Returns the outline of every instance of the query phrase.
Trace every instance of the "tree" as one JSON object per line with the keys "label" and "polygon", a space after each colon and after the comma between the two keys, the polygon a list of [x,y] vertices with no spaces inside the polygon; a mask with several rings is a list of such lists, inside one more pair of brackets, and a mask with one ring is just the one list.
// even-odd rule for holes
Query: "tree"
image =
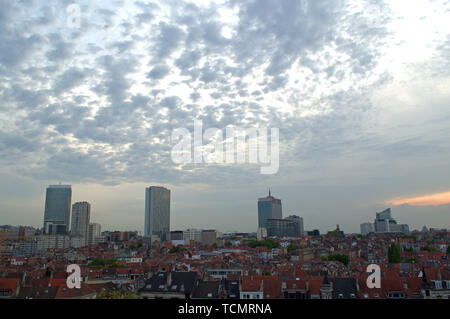
{"label": "tree", "polygon": [[111,295],[111,299],[125,299],[122,297],[124,297],[120,291],[116,290],[112,292],[111,291],[110,297]]}
{"label": "tree", "polygon": [[123,299],[140,299],[140,296],[136,294],[130,292],[126,294],[123,297]]}
{"label": "tree", "polygon": [[217,243],[213,243],[212,247],[215,249],[219,248],[218,247]]}
{"label": "tree", "polygon": [[392,243],[389,248],[388,251],[388,259],[389,263],[399,263],[401,262],[400,247],[398,244],[394,243]]}
{"label": "tree", "polygon": [[96,268],[103,268],[105,265],[105,261],[102,259],[98,257],[96,257],[90,264],[91,267]]}
{"label": "tree", "polygon": [[450,246],[447,246],[447,255],[450,255]]}
{"label": "tree", "polygon": [[426,245],[428,246],[423,246],[421,249],[422,251],[435,252],[437,251],[437,249],[433,247]]}
{"label": "tree", "polygon": [[328,256],[328,261],[338,261],[344,264],[344,265],[348,265],[349,261],[349,256],[344,254],[332,254]]}
{"label": "tree", "polygon": [[48,267],[47,266],[45,273],[44,277],[45,276],[47,278],[49,278],[51,276],[51,272],[52,272],[50,268]]}
{"label": "tree", "polygon": [[252,248],[261,247],[259,246],[264,246],[268,249],[272,249],[277,248],[281,245],[278,242],[272,239],[268,239],[261,241],[253,240],[248,243],[248,246]]}
{"label": "tree", "polygon": [[105,289],[103,289],[96,295],[96,299],[106,299],[107,297],[107,295]]}
{"label": "tree", "polygon": [[232,245],[232,244],[230,241],[226,241],[224,245],[226,246],[224,247],[231,247]]}
{"label": "tree", "polygon": [[290,244],[287,248],[287,251],[290,252],[298,249],[298,246],[294,244]]}

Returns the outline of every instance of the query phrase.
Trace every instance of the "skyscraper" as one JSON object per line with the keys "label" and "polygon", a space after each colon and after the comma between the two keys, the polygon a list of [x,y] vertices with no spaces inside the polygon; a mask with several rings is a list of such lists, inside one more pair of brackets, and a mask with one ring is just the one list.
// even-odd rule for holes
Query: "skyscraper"
{"label": "skyscraper", "polygon": [[90,219],[90,215],[91,205],[87,202],[77,202],[72,207],[71,236],[86,238],[87,240],[88,235],[88,231]]}
{"label": "skyscraper", "polygon": [[262,198],[258,198],[258,228],[266,228],[266,223],[267,219],[282,219],[282,209],[281,200],[274,198],[271,193],[269,189],[269,196]]}
{"label": "skyscraper", "polygon": [[145,224],[144,237],[151,239],[152,236],[158,236],[161,241],[165,241],[170,230],[170,190],[163,187],[151,186],[153,187],[146,188],[145,211]]}
{"label": "skyscraper", "polygon": [[68,232],[70,217],[71,199],[72,191],[70,185],[50,185],[46,190],[46,196],[44,218],[44,233],[49,234],[64,234]]}

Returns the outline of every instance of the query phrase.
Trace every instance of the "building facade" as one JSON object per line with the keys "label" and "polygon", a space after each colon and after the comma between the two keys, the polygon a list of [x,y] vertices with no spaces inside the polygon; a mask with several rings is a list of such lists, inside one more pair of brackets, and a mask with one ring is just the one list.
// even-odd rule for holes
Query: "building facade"
{"label": "building facade", "polygon": [[262,198],[258,198],[258,228],[266,228],[266,221],[269,219],[282,219],[282,209],[281,200],[272,196],[269,189],[269,196]]}
{"label": "building facade", "polygon": [[171,195],[170,190],[163,187],[154,186],[146,188],[145,209],[145,224],[144,237],[151,240],[152,236],[157,236],[162,241],[168,240],[170,228],[170,201]]}
{"label": "building facade", "polygon": [[44,218],[44,233],[49,234],[64,234],[68,233],[69,228],[70,216],[71,202],[72,190],[70,185],[50,185],[46,190],[46,194]]}
{"label": "building facade", "polygon": [[101,225],[97,223],[90,223],[88,227],[88,231],[87,242],[89,245],[92,244],[99,243],[97,242],[102,242],[103,237],[101,235]]}
{"label": "building facade", "polygon": [[88,230],[90,221],[90,217],[91,205],[87,202],[78,202],[73,205],[72,208],[71,234],[71,235],[75,237],[88,238]]}
{"label": "building facade", "polygon": [[289,216],[285,219],[289,220],[295,224],[295,233],[294,231],[295,236],[293,237],[303,237],[305,234],[304,229],[303,218],[295,215],[290,215],[292,216]]}
{"label": "building facade", "polygon": [[297,221],[294,221],[290,219],[268,219],[266,222],[267,236],[272,237],[300,237],[300,229]]}
{"label": "building facade", "polygon": [[373,223],[364,223],[360,225],[360,230],[362,235],[367,235],[367,234],[375,232],[375,228]]}

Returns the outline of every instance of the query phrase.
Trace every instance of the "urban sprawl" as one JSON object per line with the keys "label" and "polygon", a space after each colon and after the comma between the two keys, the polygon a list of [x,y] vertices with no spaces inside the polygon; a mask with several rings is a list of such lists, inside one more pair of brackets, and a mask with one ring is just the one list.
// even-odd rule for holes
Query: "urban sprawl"
{"label": "urban sprawl", "polygon": [[[338,226],[323,235],[317,230],[304,231],[303,217],[293,215],[283,218],[281,200],[270,195],[258,199],[257,228],[256,233],[224,233],[211,229],[170,230],[170,189],[153,186],[145,189],[145,222],[143,235],[137,231],[102,231],[100,223],[91,223],[91,205],[87,202],[71,203],[72,189],[70,185],[52,185],[47,188],[43,227],[39,229],[27,226],[0,226],[0,298],[27,299],[242,299],[250,300],[261,299],[450,299],[449,230],[428,228],[410,231],[408,225],[399,223],[392,217],[390,208],[376,214],[374,222],[361,224],[361,234],[345,234]],[[79,278],[81,284],[74,288],[68,286],[68,265],[77,265],[80,271]],[[372,264],[380,268],[379,287],[368,287],[368,279],[372,274],[368,270]]]}

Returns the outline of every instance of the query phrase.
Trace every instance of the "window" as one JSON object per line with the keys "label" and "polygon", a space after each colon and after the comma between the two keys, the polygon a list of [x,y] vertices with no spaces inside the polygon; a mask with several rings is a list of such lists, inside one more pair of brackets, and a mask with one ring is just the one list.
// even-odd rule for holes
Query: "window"
{"label": "window", "polygon": [[434,281],[435,287],[435,288],[439,290],[442,289],[442,282],[440,281]]}

